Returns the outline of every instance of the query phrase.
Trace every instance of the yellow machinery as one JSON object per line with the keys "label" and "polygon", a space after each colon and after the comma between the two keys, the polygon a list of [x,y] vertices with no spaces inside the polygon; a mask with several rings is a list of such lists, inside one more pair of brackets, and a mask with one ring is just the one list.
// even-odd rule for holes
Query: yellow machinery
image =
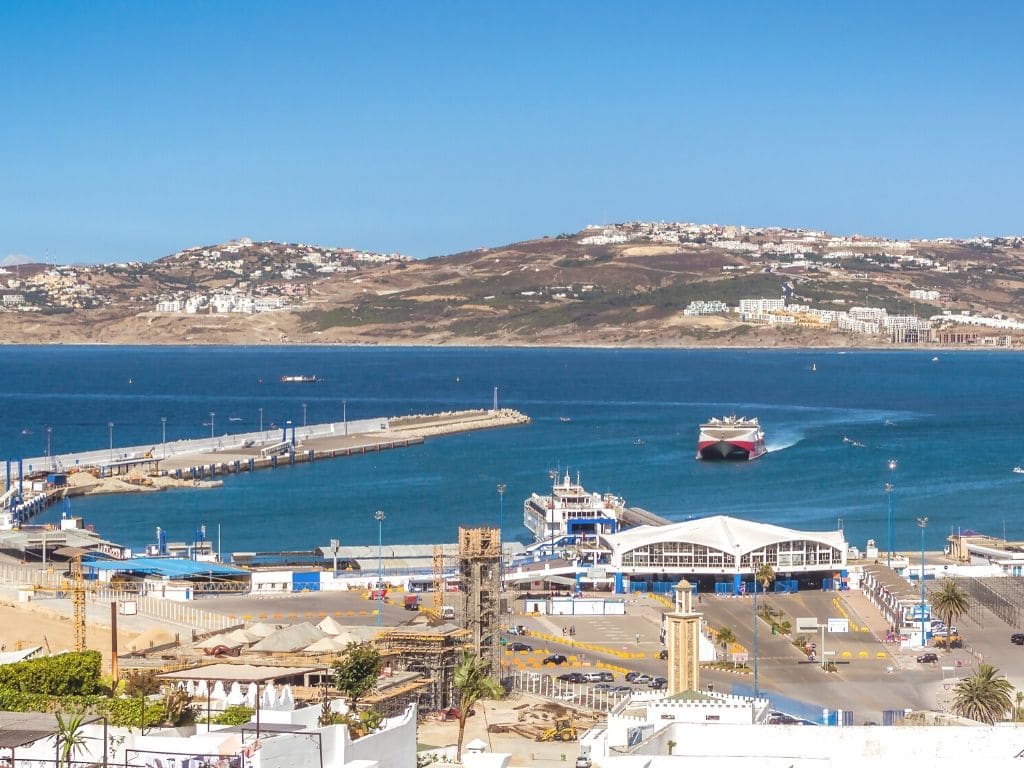
{"label": "yellow machinery", "polygon": [[34,585],[32,588],[34,592],[55,593],[58,597],[70,596],[72,603],[72,624],[74,629],[75,647],[76,652],[86,650],[86,597],[87,587],[83,576],[81,554],[73,556],[69,564],[69,578],[61,579],[60,587]]}
{"label": "yellow machinery", "polygon": [[578,736],[576,729],[571,722],[569,718],[557,718],[554,723],[554,726],[546,730],[539,736],[538,740],[544,742],[559,741],[568,742],[577,740]]}

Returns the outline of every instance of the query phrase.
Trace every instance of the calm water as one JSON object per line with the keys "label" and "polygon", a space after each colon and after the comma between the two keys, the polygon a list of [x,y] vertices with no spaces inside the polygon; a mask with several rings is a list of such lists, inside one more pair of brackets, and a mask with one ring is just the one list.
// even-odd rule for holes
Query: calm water
{"label": "calm water", "polygon": [[[344,400],[349,419],[491,405],[492,387],[499,387],[500,403],[529,413],[534,423],[525,427],[432,439],[420,447],[228,477],[222,489],[75,499],[71,508],[109,537],[136,547],[153,541],[155,526],[164,526],[171,541],[187,541],[200,523],[213,533],[220,525],[224,550],[308,549],[337,536],[346,544],[376,543],[375,509],[386,511],[382,538],[391,543],[453,541],[457,524],[497,524],[501,515],[506,536],[524,538],[520,511],[525,496],[548,485],[548,470],[569,467],[590,489],[615,492],[633,504],[673,519],[721,513],[789,526],[828,530],[842,523],[853,545],[886,538],[888,459],[896,458],[894,509],[897,547],[920,546],[916,517],[928,515],[927,546],[935,550],[957,526],[1024,538],[1020,502],[1024,479],[1010,470],[1024,461],[1023,356],[1003,353],[935,353],[929,352],[544,350],[387,348],[262,348],[0,347],[5,375],[0,381],[0,455],[12,458],[45,455],[47,424],[53,453],[106,447],[110,421],[115,445],[159,444],[163,416],[167,416],[167,440],[208,435],[208,413],[216,412],[217,432],[256,430],[262,407],[265,422],[301,421],[304,402],[309,423],[341,419]],[[709,417],[731,413],[760,417],[772,452],[750,464],[706,464],[693,460],[699,423]],[[316,374],[327,381],[313,385],[278,383],[282,374]],[[507,483],[503,505],[495,487]]]}

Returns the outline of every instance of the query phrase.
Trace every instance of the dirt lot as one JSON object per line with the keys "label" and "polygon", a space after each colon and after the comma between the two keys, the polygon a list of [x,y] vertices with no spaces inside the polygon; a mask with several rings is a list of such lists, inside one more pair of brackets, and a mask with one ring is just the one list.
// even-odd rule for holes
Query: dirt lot
{"label": "dirt lot", "polygon": [[[9,651],[31,646],[40,645],[54,653],[74,648],[74,632],[70,619],[48,610],[34,606],[24,606],[7,602],[0,602],[0,646]],[[89,625],[87,636],[87,647],[103,652],[104,669],[110,670],[110,628]],[[136,634],[118,631],[119,647],[123,649]]]}

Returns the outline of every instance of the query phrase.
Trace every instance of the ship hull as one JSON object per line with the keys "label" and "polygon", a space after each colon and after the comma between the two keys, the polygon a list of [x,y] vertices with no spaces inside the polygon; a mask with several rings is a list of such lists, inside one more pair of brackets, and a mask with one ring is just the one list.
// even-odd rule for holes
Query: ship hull
{"label": "ship hull", "polygon": [[707,440],[699,442],[696,458],[700,460],[713,461],[747,461],[756,459],[763,455],[766,451],[763,443],[744,441]]}

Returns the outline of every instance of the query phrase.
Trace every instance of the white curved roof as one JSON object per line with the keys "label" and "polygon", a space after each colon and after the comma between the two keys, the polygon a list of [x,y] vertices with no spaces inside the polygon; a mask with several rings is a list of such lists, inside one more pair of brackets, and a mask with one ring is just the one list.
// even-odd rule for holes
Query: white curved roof
{"label": "white curved roof", "polygon": [[703,545],[730,554],[744,554],[775,543],[797,540],[815,541],[845,551],[846,543],[842,531],[802,531],[769,524],[750,521],[721,515],[662,526],[638,526],[604,538],[617,555],[645,545],[668,541],[678,541]]}

